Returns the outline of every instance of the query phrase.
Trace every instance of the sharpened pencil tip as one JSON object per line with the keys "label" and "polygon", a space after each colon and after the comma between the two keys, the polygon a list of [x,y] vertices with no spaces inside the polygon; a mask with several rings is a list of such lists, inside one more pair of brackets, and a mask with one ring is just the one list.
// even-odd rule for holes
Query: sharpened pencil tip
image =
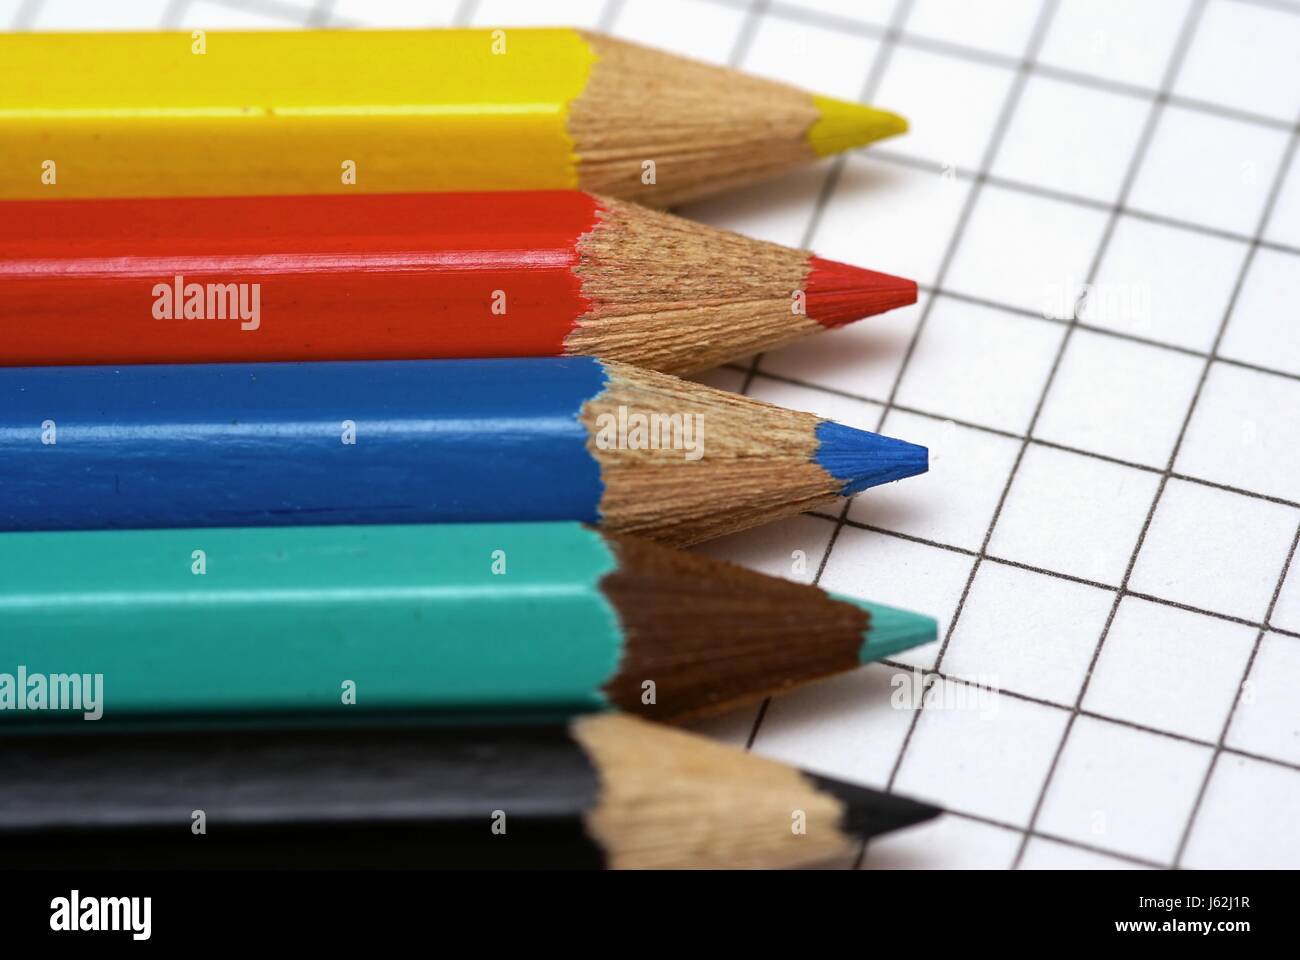
{"label": "sharpened pencil tip", "polygon": [[806,772],[802,774],[819,790],[832,796],[844,806],[841,829],[864,839],[929,820],[944,812],[941,808],[905,797],[883,792]]}
{"label": "sharpened pencil tip", "polygon": [[814,95],[813,100],[820,118],[813,123],[808,132],[808,141],[817,155],[826,156],[869,144],[908,131],[908,121],[896,114],[857,103],[824,96]]}
{"label": "sharpened pencil tip", "polygon": [[832,593],[834,599],[852,604],[867,612],[870,618],[859,653],[860,663],[867,663],[876,661],[937,639],[937,621],[929,616],[902,609]]}
{"label": "sharpened pencil tip", "polygon": [[838,495],[849,496],[871,487],[924,473],[929,469],[927,448],[897,439],[883,436],[830,421],[821,421],[816,432],[819,445],[816,455],[816,462],[842,485]]}
{"label": "sharpened pencil tip", "polygon": [[915,281],[814,256],[809,257],[809,271],[805,282],[807,315],[826,327],[831,328],[896,308],[914,304],[917,299],[917,285]]}

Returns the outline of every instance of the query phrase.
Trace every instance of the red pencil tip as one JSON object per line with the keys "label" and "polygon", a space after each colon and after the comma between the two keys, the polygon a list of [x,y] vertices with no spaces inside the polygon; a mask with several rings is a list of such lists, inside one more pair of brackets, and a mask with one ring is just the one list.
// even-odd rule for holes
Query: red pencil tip
{"label": "red pencil tip", "polygon": [[805,285],[807,315],[829,329],[866,317],[915,303],[917,298],[917,286],[915,281],[830,260],[814,255],[809,259],[809,270]]}

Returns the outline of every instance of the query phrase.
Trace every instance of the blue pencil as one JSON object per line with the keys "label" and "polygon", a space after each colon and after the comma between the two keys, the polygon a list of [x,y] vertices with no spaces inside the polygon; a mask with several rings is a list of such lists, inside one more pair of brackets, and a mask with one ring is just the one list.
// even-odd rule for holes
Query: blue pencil
{"label": "blue pencil", "polygon": [[625,365],[584,358],[536,359],[9,368],[0,371],[0,528],[10,530],[578,520],[678,544],[692,543],[826,504],[835,498],[926,471],[925,448]]}

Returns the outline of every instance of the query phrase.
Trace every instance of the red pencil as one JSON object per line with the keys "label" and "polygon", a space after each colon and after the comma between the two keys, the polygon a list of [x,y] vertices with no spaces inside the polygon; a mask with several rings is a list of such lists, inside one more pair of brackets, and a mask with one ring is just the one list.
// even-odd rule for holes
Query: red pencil
{"label": "red pencil", "polygon": [[504,193],[12,201],[0,203],[0,365],[595,355],[677,373],[704,368],[915,301],[915,283],[577,191]]}

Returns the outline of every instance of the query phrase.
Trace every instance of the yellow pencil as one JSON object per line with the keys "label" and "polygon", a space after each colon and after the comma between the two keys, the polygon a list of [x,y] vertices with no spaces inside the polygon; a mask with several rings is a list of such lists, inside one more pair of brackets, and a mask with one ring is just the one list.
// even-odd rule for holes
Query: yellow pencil
{"label": "yellow pencil", "polygon": [[0,34],[0,198],[559,189],[576,187],[663,206],[757,179],[903,131],[907,122],[893,114],[577,30],[342,31],[232,33]]}

